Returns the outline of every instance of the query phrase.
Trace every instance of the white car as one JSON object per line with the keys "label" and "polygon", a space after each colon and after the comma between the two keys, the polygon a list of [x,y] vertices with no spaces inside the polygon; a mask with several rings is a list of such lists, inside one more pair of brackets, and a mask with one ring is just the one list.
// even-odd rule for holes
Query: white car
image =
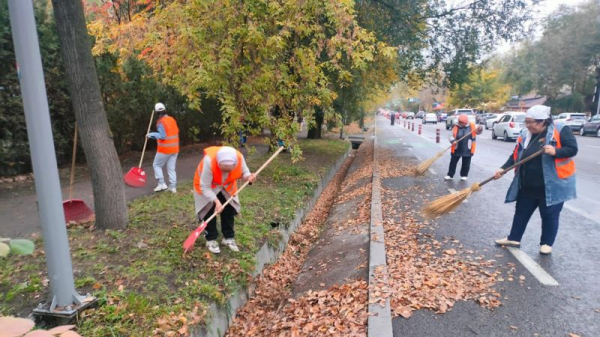
{"label": "white car", "polygon": [[503,137],[504,141],[508,142],[519,137],[521,129],[525,127],[525,112],[507,112],[494,126],[492,130],[492,139],[496,139],[499,137]]}
{"label": "white car", "polygon": [[491,129],[493,128],[494,124],[498,122],[498,120],[504,116],[505,114],[504,113],[500,114],[496,114],[493,116],[485,119],[485,128],[486,130]]}
{"label": "white car", "polygon": [[422,123],[423,124],[431,123],[436,124],[438,123],[437,115],[434,113],[426,113],[424,117]]}
{"label": "white car", "polygon": [[570,127],[573,132],[580,132],[580,131],[587,119],[587,115],[584,113],[561,113],[554,119],[555,123],[557,122],[561,122]]}
{"label": "white car", "polygon": [[447,117],[446,122],[446,130],[450,130],[453,126],[458,124],[458,116],[462,114],[468,115],[467,116],[470,123],[475,123],[476,125],[476,114],[474,110],[472,109],[457,109],[452,112],[452,114]]}

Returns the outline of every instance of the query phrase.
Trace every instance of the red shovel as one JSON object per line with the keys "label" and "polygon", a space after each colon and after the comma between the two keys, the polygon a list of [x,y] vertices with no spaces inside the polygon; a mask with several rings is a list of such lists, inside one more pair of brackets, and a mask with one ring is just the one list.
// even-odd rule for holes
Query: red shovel
{"label": "red shovel", "polygon": [[[138,167],[134,167],[130,169],[128,173],[124,177],[124,181],[128,186],[135,187],[141,187],[145,186],[146,182],[146,174],[141,168],[148,139],[147,135],[146,137],[140,161]],[[154,114],[154,109],[151,114],[151,118],[146,135],[150,132],[151,127]]]}
{"label": "red shovel", "polygon": [[95,215],[93,211],[87,206],[83,200],[77,199],[72,199],[72,190],[74,179],[74,174],[76,158],[77,142],[77,122],[75,125],[75,130],[73,150],[72,161],[69,190],[69,199],[63,202],[63,210],[65,215],[65,219],[67,224],[74,222],[79,223],[91,221]]}
{"label": "red shovel", "polygon": [[[201,223],[187,238],[183,243],[184,253],[192,250],[195,242],[210,221],[219,213],[213,211],[213,214],[206,220]],[[255,173],[257,175],[282,151],[286,148],[284,147],[280,147]],[[238,190],[235,194],[230,197],[222,206],[223,208],[231,202],[235,196],[239,194],[249,183],[247,180]]]}

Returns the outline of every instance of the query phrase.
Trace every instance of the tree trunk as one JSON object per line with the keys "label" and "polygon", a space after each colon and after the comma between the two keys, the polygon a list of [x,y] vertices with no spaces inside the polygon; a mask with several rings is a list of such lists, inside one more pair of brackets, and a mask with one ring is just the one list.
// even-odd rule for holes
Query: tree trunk
{"label": "tree trunk", "polygon": [[81,142],[91,174],[96,218],[96,227],[103,229],[123,229],[127,227],[128,217],[121,166],[115,148],[103,104],[94,61],[91,52],[90,38],[87,31],[83,8],[81,0],[52,0],[57,28],[73,105],[78,126],[81,131]]}
{"label": "tree trunk", "polygon": [[320,139],[321,135],[322,127],[324,119],[324,115],[320,108],[316,108],[315,115],[315,125],[310,127],[307,134],[307,139]]}

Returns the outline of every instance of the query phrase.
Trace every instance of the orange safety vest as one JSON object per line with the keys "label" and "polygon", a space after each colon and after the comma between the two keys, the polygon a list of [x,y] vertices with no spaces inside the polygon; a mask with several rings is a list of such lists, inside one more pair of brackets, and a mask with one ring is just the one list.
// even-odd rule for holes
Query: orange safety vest
{"label": "orange safety vest", "polygon": [[[557,174],[560,179],[565,179],[570,177],[575,174],[576,169],[574,161],[570,158],[554,158]],[[522,136],[519,136],[517,140],[517,145],[514,150],[513,154],[513,158],[516,164],[518,160],[518,154],[519,146],[523,147],[522,146]],[[556,149],[560,149],[562,147],[560,138],[560,134],[557,130],[557,128],[554,128],[553,133],[553,137],[556,142]],[[515,172],[517,169],[515,167]]]}
{"label": "orange safety vest", "polygon": [[[225,182],[222,181],[222,172],[218,165],[217,159],[217,152],[222,148],[219,146],[212,146],[214,147],[209,147],[204,150],[204,156],[208,156],[211,160],[211,166],[213,177],[211,188],[215,188],[218,186],[223,186],[232,197],[237,191],[237,180],[242,178],[243,172],[242,168],[243,166],[243,158],[241,153],[237,150],[237,162],[236,167],[229,173]],[[200,179],[203,169],[204,158],[202,158],[195,173],[194,180],[194,188],[198,194],[202,194],[200,183]]]}
{"label": "orange safety vest", "polygon": [[158,120],[157,124],[157,128],[161,122],[165,130],[166,136],[164,140],[158,139],[157,142],[157,152],[164,154],[174,154],[179,153],[179,130],[176,122],[174,118],[170,116],[164,116]]}
{"label": "orange safety vest", "polygon": [[[474,123],[471,122],[470,125],[471,129],[472,143],[471,149],[471,154],[474,154],[476,149],[476,143],[477,129]],[[459,127],[455,126],[454,128],[453,126],[453,136],[455,140],[457,137]],[[451,153],[454,153],[456,149],[457,144],[453,144],[451,148]]]}

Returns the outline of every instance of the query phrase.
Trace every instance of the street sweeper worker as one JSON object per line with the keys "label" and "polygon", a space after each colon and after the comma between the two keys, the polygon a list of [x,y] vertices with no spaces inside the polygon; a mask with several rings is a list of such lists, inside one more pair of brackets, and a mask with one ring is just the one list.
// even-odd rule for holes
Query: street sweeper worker
{"label": "street sweeper worker", "polygon": [[[452,144],[457,140],[461,141],[451,146],[451,158],[447,175],[443,178],[446,180],[450,180],[454,177],[457,167],[458,161],[462,159],[461,171],[460,172],[461,180],[467,180],[472,156],[475,154],[476,148],[476,136],[482,133],[483,130],[481,126],[476,126],[475,123],[469,122],[467,115],[463,114],[458,116],[458,121],[457,125],[453,126],[451,135],[449,139]],[[468,134],[471,135],[461,140],[460,139]]]}
{"label": "street sweeper worker", "polygon": [[[159,102],[155,104],[154,111],[158,114],[157,125],[156,123],[157,132],[152,132],[147,134],[148,138],[157,140],[157,152],[153,162],[153,166],[155,177],[158,182],[157,186],[153,192],[160,192],[168,189],[171,193],[176,193],[177,178],[176,171],[176,163],[179,151],[179,130],[176,122],[174,118],[168,115],[165,105]],[[163,167],[167,164],[167,169],[169,180],[169,186],[166,185],[163,173]]]}
{"label": "street sweeper worker", "polygon": [[535,105],[528,110],[525,117],[525,124],[526,128],[522,130],[514,150],[504,165],[495,173],[495,179],[499,179],[502,175],[502,170],[509,167],[515,163],[526,158],[543,149],[543,154],[516,168],[513,180],[506,195],[506,203],[517,201],[510,234],[506,238],[494,241],[498,245],[519,247],[528,222],[534,211],[538,208],[542,221],[542,231],[539,244],[541,254],[550,254],[559,228],[559,218],[564,202],[576,197],[575,164],[572,158],[577,154],[578,150],[577,142],[570,129],[562,124],[555,125],[550,115],[550,107],[539,105]]}
{"label": "street sweeper worker", "polygon": [[[241,178],[252,183],[256,180],[256,175],[251,173],[242,154],[233,148],[226,146],[214,146],[205,149],[203,158],[198,165],[194,178],[194,188],[195,210],[199,222],[206,220],[215,213],[220,214],[222,234],[224,238],[221,242],[231,250],[237,252],[239,251],[234,238],[234,216],[240,212],[241,206],[237,194],[229,204],[223,207],[224,203],[237,192],[237,180]],[[213,253],[221,253],[217,240],[218,234],[216,216],[207,225],[205,235],[208,250]]]}

